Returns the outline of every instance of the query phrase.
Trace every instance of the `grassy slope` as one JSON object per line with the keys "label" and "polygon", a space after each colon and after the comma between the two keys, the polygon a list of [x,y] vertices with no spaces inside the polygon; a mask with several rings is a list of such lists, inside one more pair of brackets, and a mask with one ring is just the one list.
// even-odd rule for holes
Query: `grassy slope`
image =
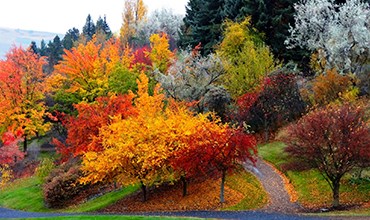
{"label": "grassy slope", "polygon": [[[330,206],[332,198],[332,193],[328,184],[321,175],[320,173],[314,170],[302,171],[304,172],[291,171],[286,172],[286,174],[291,181],[297,191],[299,198],[299,202],[305,206],[313,208],[316,207],[321,207]],[[366,202],[370,202],[370,185],[366,184],[351,184],[349,181],[349,176],[344,176],[341,186],[341,203],[346,204],[354,204]],[[288,156],[284,152],[285,145],[279,142],[275,142],[261,146],[260,145],[259,152],[260,154],[265,160],[270,162],[280,169],[282,164],[289,160]],[[369,213],[370,209],[359,211],[365,214]]]}
{"label": "grassy slope", "polygon": [[[70,212],[89,212],[96,211],[114,203],[129,194],[138,190],[138,186],[131,186],[121,190],[112,192],[82,204],[62,210],[52,210],[44,207],[40,182],[36,177],[30,177],[32,178],[19,179],[3,190],[0,190],[0,206],[20,210],[36,212],[51,212],[55,211]],[[232,207],[226,207],[225,210],[243,210],[256,209],[261,207],[268,202],[267,195],[263,188],[256,178],[248,172],[243,171],[227,177],[227,185],[234,190],[239,192],[244,195],[244,198],[236,205]]]}
{"label": "grassy slope", "polygon": [[66,211],[67,212],[82,212],[95,211],[101,209],[101,208],[113,203],[138,189],[139,188],[135,186],[127,187],[122,190],[114,191],[92,200],[74,207],[71,207],[65,210],[52,210],[45,207],[43,202],[42,191],[41,187],[40,182],[36,177],[31,177],[17,180],[5,189],[0,191],[0,206],[14,209],[21,210],[36,212]]}

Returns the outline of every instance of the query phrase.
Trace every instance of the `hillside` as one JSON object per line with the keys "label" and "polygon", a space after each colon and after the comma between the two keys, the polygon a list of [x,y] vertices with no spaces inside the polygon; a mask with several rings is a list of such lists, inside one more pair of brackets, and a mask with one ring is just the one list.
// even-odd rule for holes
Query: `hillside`
{"label": "hillside", "polygon": [[34,40],[37,44],[39,46],[42,39],[44,39],[46,43],[50,40],[51,40],[57,35],[58,35],[63,38],[62,34],[53,33],[36,31],[28,30],[15,29],[5,28],[1,28],[0,26],[0,59],[3,58],[6,53],[13,44],[18,45],[20,45],[24,47],[28,46]]}

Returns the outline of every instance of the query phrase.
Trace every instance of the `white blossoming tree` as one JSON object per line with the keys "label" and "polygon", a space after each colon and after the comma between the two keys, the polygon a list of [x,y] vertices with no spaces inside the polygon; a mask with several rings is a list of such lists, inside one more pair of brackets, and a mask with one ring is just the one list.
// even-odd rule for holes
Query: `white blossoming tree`
{"label": "white blossoming tree", "polygon": [[348,0],[343,4],[337,4],[332,0],[304,0],[294,6],[296,11],[295,17],[295,26],[290,28],[291,35],[286,41],[287,47],[291,47],[299,46],[318,53],[318,57],[319,61],[325,60],[325,69],[335,68],[342,74],[350,73],[359,74],[363,73],[366,66],[370,59],[370,8],[368,3],[360,0]]}
{"label": "white blossoming tree", "polygon": [[221,60],[217,55],[213,54],[204,57],[200,55],[199,51],[195,49],[192,51],[188,49],[179,52],[179,58],[170,66],[167,74],[164,74],[157,71],[155,74],[157,79],[168,96],[181,101],[194,102],[193,110],[197,112],[215,111],[222,117],[224,113],[226,104],[229,103],[231,98],[227,91],[220,85],[216,83],[225,72]]}

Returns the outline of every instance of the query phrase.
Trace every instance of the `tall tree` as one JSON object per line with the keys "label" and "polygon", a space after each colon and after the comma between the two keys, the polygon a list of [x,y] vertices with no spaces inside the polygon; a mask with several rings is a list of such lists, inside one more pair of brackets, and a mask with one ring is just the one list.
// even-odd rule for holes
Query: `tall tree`
{"label": "tall tree", "polygon": [[289,127],[285,141],[288,146],[286,152],[301,163],[307,164],[313,168],[318,169],[330,186],[333,193],[333,208],[339,207],[340,189],[341,178],[357,166],[362,166],[361,162],[370,158],[370,137],[369,128],[366,122],[364,108],[357,106],[345,104],[341,106],[335,105],[330,105],[312,112],[305,116],[295,124]]}
{"label": "tall tree", "polygon": [[96,27],[92,19],[90,14],[87,15],[89,16],[87,16],[85,25],[83,26],[82,33],[86,38],[87,41],[90,41],[93,37],[96,32]]}
{"label": "tall tree", "polygon": [[289,33],[289,26],[293,25],[294,21],[294,12],[295,14],[294,4],[298,2],[298,0],[259,0],[255,1],[243,0],[225,0],[224,11],[225,18],[240,22],[247,16],[251,16],[251,24],[260,32],[264,34],[264,40],[270,47],[272,52],[276,58],[283,60],[287,62],[291,60],[295,61],[302,67],[307,68],[309,54],[305,51],[298,48],[293,50],[291,49],[287,49],[284,42],[290,34]]}
{"label": "tall tree", "polygon": [[80,34],[78,29],[76,28],[71,28],[73,29],[69,29],[64,36],[63,41],[62,39],[62,44],[64,49],[69,50],[76,45],[73,44],[78,41]]}
{"label": "tall tree", "polygon": [[317,60],[320,62],[325,59],[325,69],[330,69],[334,68],[340,73],[349,73],[360,74],[364,72],[368,76],[368,71],[365,70],[365,64],[370,60],[370,28],[367,23],[370,17],[370,7],[368,3],[357,0],[349,0],[342,4],[338,4],[331,0],[307,0],[295,5],[296,14],[294,15],[295,25],[288,30],[291,34],[287,41],[290,47],[299,47],[306,48],[312,52],[317,52]]}
{"label": "tall tree", "polygon": [[54,66],[62,59],[63,49],[61,41],[58,35],[52,40],[54,41],[49,41],[46,52],[48,64],[47,63],[46,71],[47,73],[51,73],[54,69]]}
{"label": "tall tree", "polygon": [[113,35],[111,30],[106,20],[106,16],[105,15],[103,20],[99,15],[99,17],[96,23],[96,34],[100,34],[106,37],[104,38],[107,39],[108,39],[112,37]]}
{"label": "tall tree", "polygon": [[36,136],[45,134],[45,133],[49,128],[49,123],[45,123],[44,117],[46,116],[45,112],[46,108],[43,101],[44,97],[44,91],[45,87],[43,70],[44,60],[37,55],[30,51],[15,47],[10,50],[6,56],[6,60],[0,62],[0,118],[0,132],[3,133],[9,130],[14,132],[20,129],[23,133],[23,150],[27,152],[27,140]]}
{"label": "tall tree", "polygon": [[186,7],[186,15],[184,19],[184,25],[181,31],[180,43],[179,43],[181,47],[185,48],[189,46],[193,48],[201,42],[202,48],[202,53],[207,54],[215,50],[214,46],[220,42],[222,33],[222,29],[221,26],[223,22],[223,15],[222,8],[224,4],[224,0],[190,0]]}
{"label": "tall tree", "polygon": [[250,22],[250,18],[247,18],[241,22],[227,22],[225,25],[224,38],[217,49],[217,53],[223,61],[226,72],[223,77],[224,84],[234,99],[248,92],[254,91],[260,84],[265,76],[275,69],[276,64],[275,63],[274,58],[268,47],[264,45],[259,36],[251,26]]}
{"label": "tall tree", "polygon": [[123,22],[120,31],[120,39],[123,45],[126,46],[126,44],[131,44],[132,39],[134,36],[136,32],[136,28],[140,21],[144,20],[146,17],[147,12],[147,8],[143,1],[144,0],[125,0],[124,9],[124,10],[122,14]]}

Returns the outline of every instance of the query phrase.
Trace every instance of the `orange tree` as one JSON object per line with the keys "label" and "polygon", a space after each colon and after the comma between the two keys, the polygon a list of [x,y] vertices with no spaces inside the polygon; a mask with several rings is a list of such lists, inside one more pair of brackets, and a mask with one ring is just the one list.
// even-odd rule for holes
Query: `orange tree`
{"label": "orange tree", "polygon": [[339,207],[339,191],[341,178],[357,166],[361,166],[364,161],[369,161],[370,155],[370,138],[369,127],[366,123],[364,108],[348,104],[340,105],[330,105],[320,109],[315,110],[309,113],[289,128],[285,140],[288,145],[286,150],[291,156],[299,161],[319,170],[332,189],[333,195],[333,207]]}
{"label": "orange tree", "polygon": [[133,101],[138,114],[124,119],[114,116],[111,124],[101,127],[99,135],[102,141],[102,152],[89,151],[83,155],[83,170],[86,176],[80,181],[84,182],[117,181],[124,185],[137,183],[141,184],[144,200],[146,200],[146,186],[159,183],[175,181],[181,176],[194,173],[195,165],[183,166],[177,166],[173,164],[182,164],[174,161],[181,157],[180,151],[189,159],[180,159],[190,165],[191,155],[195,155],[198,160],[194,160],[192,164],[197,164],[203,171],[210,170],[217,170],[224,173],[233,166],[237,159],[243,159],[252,158],[252,154],[255,144],[254,139],[248,136],[249,142],[233,140],[234,135],[227,125],[219,124],[219,120],[209,121],[209,115],[200,114],[196,116],[184,107],[170,101],[166,107],[163,94],[159,93],[157,86],[152,97],[148,95],[148,79],[143,73],[138,84],[138,97]]}
{"label": "orange tree", "polygon": [[3,133],[9,130],[13,132],[20,129],[23,131],[24,147],[23,151],[27,152],[27,139],[31,138],[35,136],[42,135],[49,129],[50,125],[44,120],[46,108],[43,100],[44,98],[45,87],[44,80],[45,76],[43,73],[42,68],[45,63],[44,59],[39,57],[29,50],[13,47],[6,56],[6,59],[0,62],[0,132]]}

